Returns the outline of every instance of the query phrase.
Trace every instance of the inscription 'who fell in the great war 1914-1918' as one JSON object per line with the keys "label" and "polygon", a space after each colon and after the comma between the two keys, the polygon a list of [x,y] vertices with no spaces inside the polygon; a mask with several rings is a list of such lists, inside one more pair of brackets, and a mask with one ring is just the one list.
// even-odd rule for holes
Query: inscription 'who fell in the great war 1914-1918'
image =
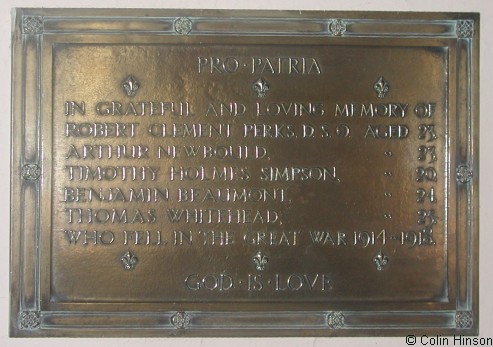
{"label": "inscription 'who fell in the great war 1914-1918'", "polygon": [[[55,314],[84,303],[78,314],[89,323],[93,306],[107,305],[119,313],[105,323],[110,328],[127,326],[119,318],[134,313],[152,321],[155,314],[160,330],[194,331],[195,327],[278,328],[265,317],[276,317],[300,329],[363,329],[390,318],[403,325],[410,316],[430,307],[437,326],[463,316],[448,317],[459,294],[450,282],[453,277],[447,269],[463,265],[449,262],[458,243],[449,248],[449,240],[458,240],[451,216],[461,215],[453,200],[475,184],[471,165],[451,155],[453,145],[459,152],[466,135],[458,136],[453,130],[458,117],[452,116],[463,89],[454,85],[454,97],[450,97],[449,85],[461,79],[447,70],[463,61],[450,57],[472,42],[455,18],[418,22],[405,16],[402,30],[432,30],[433,35],[421,38],[413,31],[413,45],[386,41],[386,32],[400,28],[397,24],[373,37],[371,32],[360,34],[380,20],[324,18],[317,15],[311,18],[252,19],[238,18],[234,24],[225,17],[219,21],[213,16],[147,18],[129,25],[131,39],[91,31],[84,40],[58,41],[58,35],[73,19],[57,24],[57,17],[26,20],[21,35],[25,46],[42,36],[44,45],[50,46],[51,76],[38,79],[53,86],[49,101],[44,101],[42,133],[48,130],[42,156],[26,156],[19,164],[22,190],[39,192],[43,182],[42,197],[51,196],[36,215],[42,225],[39,269],[49,269],[49,278],[41,280],[39,308],[24,295],[16,329],[22,333],[56,325],[75,327],[79,319]],[[231,321],[218,321],[216,307],[232,312]],[[374,309],[384,315],[389,307],[393,317],[369,319]],[[444,42],[452,38],[459,43],[451,50]],[[406,302],[404,317],[394,303]],[[171,32],[155,36],[166,24]],[[234,42],[228,39],[230,31],[238,31]],[[368,316],[359,316],[361,302]],[[308,34],[320,27],[324,35]],[[31,110],[29,102],[19,110]],[[223,29],[223,36],[210,34]],[[27,245],[29,236],[18,241]]]}

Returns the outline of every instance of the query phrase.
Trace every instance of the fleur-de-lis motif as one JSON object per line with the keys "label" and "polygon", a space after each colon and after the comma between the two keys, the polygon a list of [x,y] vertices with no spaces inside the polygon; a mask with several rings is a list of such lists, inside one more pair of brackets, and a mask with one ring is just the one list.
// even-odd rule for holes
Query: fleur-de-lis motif
{"label": "fleur-de-lis motif", "polygon": [[122,259],[120,259],[123,265],[125,270],[129,270],[129,271],[134,269],[138,261],[138,258],[129,250],[120,258]]}
{"label": "fleur-de-lis motif", "polygon": [[267,81],[266,82],[263,78],[259,78],[258,80],[254,82],[253,87],[259,98],[264,98],[269,90],[270,88],[270,86]]}
{"label": "fleur-de-lis motif", "polygon": [[390,84],[385,80],[383,76],[380,76],[380,77],[376,83],[374,85],[374,90],[377,92],[378,98],[384,98],[390,89]]}
{"label": "fleur-de-lis motif", "polygon": [[262,271],[264,270],[266,265],[269,261],[269,259],[267,256],[263,255],[261,251],[258,251],[256,255],[252,257],[252,259],[256,266],[256,268],[258,271]]}
{"label": "fleur-de-lis motif", "polygon": [[128,96],[135,96],[138,89],[139,89],[140,85],[138,81],[136,80],[134,76],[130,75],[123,81],[122,86],[124,90]]}
{"label": "fleur-de-lis motif", "polygon": [[383,254],[381,250],[380,250],[378,254],[373,258],[373,261],[378,271],[383,271],[385,267],[388,263],[390,259],[389,258],[389,257]]}

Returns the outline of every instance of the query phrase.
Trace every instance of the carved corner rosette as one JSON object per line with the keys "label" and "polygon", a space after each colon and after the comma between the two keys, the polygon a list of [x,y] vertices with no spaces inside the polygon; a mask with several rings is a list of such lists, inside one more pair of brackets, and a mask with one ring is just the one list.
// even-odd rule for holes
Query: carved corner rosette
{"label": "carved corner rosette", "polygon": [[39,16],[24,16],[22,19],[22,32],[25,34],[35,35],[42,34],[43,32],[43,17]]}
{"label": "carved corner rosette", "polygon": [[41,175],[41,168],[36,164],[30,163],[32,164],[27,164],[23,165],[21,172],[21,174],[22,178],[28,181],[36,181]]}
{"label": "carved corner rosette", "polygon": [[176,33],[182,35],[186,35],[190,33],[191,32],[193,23],[192,20],[186,17],[179,17],[181,18],[177,18],[174,22],[174,29]]}
{"label": "carved corner rosette", "polygon": [[455,316],[455,320],[456,328],[461,329],[468,329],[472,327],[473,325],[473,315],[471,311],[458,311]]}
{"label": "carved corner rosette", "polygon": [[171,322],[176,329],[185,329],[189,326],[190,322],[190,316],[185,312],[176,312],[171,318]]}
{"label": "carved corner rosette", "polygon": [[459,20],[456,25],[456,33],[458,38],[472,38],[474,35],[474,20],[469,19],[467,20]]}
{"label": "carved corner rosette", "polygon": [[343,36],[347,29],[347,25],[345,21],[341,19],[334,19],[330,21],[329,20],[328,29],[329,33],[333,36]]}
{"label": "carved corner rosette", "polygon": [[22,311],[19,316],[19,328],[22,330],[34,330],[39,329],[40,325],[40,312],[38,311]]}
{"label": "carved corner rosette", "polygon": [[473,177],[473,172],[471,168],[467,165],[460,165],[457,167],[456,174],[456,178],[459,183],[465,184],[471,181]]}
{"label": "carved corner rosette", "polygon": [[343,313],[341,312],[332,312],[327,315],[327,324],[330,329],[339,329],[345,326],[345,318]]}

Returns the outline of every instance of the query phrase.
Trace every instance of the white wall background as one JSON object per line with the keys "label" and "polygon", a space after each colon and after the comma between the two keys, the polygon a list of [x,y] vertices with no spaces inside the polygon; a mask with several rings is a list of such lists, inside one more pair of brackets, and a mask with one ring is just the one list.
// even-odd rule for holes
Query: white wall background
{"label": "white wall background", "polygon": [[240,9],[342,10],[381,11],[481,12],[481,73],[480,169],[480,239],[480,337],[493,337],[493,271],[491,265],[493,261],[493,231],[490,227],[493,217],[493,117],[487,104],[493,100],[493,1],[489,0],[161,0],[0,0],[0,80],[0,128],[0,333],[0,346],[65,346],[69,344],[73,347],[89,346],[93,347],[134,346],[227,346],[270,347],[282,345],[284,347],[307,346],[406,346],[404,338],[295,338],[203,339],[199,338],[189,339],[63,339],[9,339],[8,334],[9,296],[9,224],[10,126],[10,65],[11,7],[119,7]]}

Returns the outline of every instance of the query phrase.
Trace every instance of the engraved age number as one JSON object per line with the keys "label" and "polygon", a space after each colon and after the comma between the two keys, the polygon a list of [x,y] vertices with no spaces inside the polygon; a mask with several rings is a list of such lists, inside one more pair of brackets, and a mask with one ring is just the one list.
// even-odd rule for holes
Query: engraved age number
{"label": "engraved age number", "polygon": [[[421,183],[416,192],[416,202],[421,206],[417,213],[417,225],[423,229],[416,231],[411,231],[403,232],[401,237],[402,243],[413,247],[417,245],[434,245],[433,232],[433,227],[439,222],[435,210],[431,208],[437,201],[437,194],[433,185],[438,179],[437,169],[434,167],[438,157],[434,143],[438,137],[435,128],[435,124],[420,124],[418,127],[418,140],[425,141],[418,148],[417,160],[425,165],[416,167],[416,182]],[[431,119],[436,108],[434,104],[429,104],[427,108],[415,109],[416,117]]]}

